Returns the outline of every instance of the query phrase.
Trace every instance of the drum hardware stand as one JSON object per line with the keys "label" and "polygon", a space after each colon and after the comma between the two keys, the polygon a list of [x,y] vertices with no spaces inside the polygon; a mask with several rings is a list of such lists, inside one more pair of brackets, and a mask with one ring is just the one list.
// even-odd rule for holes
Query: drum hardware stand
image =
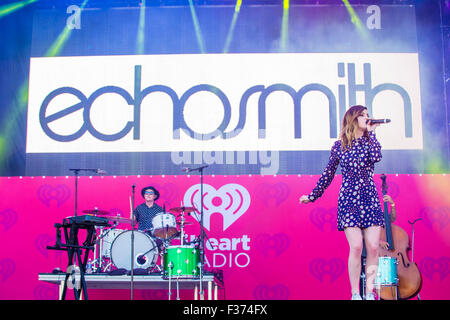
{"label": "drum hardware stand", "polygon": [[[98,240],[99,241],[98,244],[99,244],[98,249],[98,269],[101,270],[102,270],[103,266],[103,248],[104,244],[103,243],[103,239],[106,235],[106,232],[104,235],[103,231],[104,233],[103,227],[100,227],[100,236]],[[96,243],[96,250],[97,248],[97,241]]]}
{"label": "drum hardware stand", "polygon": [[180,276],[178,276],[177,279],[177,298],[175,299],[180,300],[179,291],[179,280]]}
{"label": "drum hardware stand", "polygon": [[200,274],[200,300],[204,300],[204,294],[202,284],[203,286],[202,282],[203,278],[203,269],[202,267],[203,265],[201,261],[198,265]]}
{"label": "drum hardware stand", "polygon": [[188,172],[195,171],[199,171],[200,175],[200,195],[201,199],[200,218],[201,231],[200,234],[200,264],[201,262],[200,271],[200,299],[204,301],[204,294],[202,285],[202,281],[204,265],[205,247],[204,249],[205,235],[204,227],[203,200],[203,170],[209,166],[205,165],[197,168],[187,168],[183,169],[183,171]]}
{"label": "drum hardware stand", "polygon": [[97,272],[97,270],[101,270],[102,266],[102,259],[103,261],[102,250],[103,244],[101,240],[104,237],[103,232],[103,227],[104,226],[96,227],[97,228],[101,231],[99,231],[99,236],[96,241],[94,245],[94,249],[93,251],[94,255],[92,263],[94,271],[95,272]]}
{"label": "drum hardware stand", "polygon": [[134,238],[135,218],[134,212],[135,204],[135,186],[133,183],[132,188],[132,208],[131,213],[132,217],[131,240],[131,300],[133,300],[134,290]]}
{"label": "drum hardware stand", "polygon": [[[363,249],[361,257],[361,262],[360,291],[363,300],[366,295],[366,289],[367,279],[365,271],[366,269],[366,251],[365,244],[363,241]],[[376,286],[376,292],[379,300],[381,296],[381,286],[374,283],[374,289]],[[395,287],[395,295],[398,301],[398,283]]]}
{"label": "drum hardware stand", "polygon": [[365,245],[364,234],[362,230],[361,231],[362,235],[363,247],[361,255],[361,262],[360,289],[361,297],[364,299],[366,295],[366,289],[367,279],[366,272],[367,258],[367,254]]}
{"label": "drum hardware stand", "polygon": [[74,172],[75,182],[75,210],[74,215],[76,218],[77,214],[77,206],[78,188],[78,180],[79,172],[82,171],[93,172],[99,174],[105,174],[106,172],[106,171],[99,169],[84,169],[79,168],[75,169],[69,169],[69,171],[73,171]]}
{"label": "drum hardware stand", "polygon": [[[408,223],[411,224],[412,228],[412,243],[411,262],[414,262],[414,234],[415,236],[414,224],[418,221],[423,219],[421,218],[419,218],[411,222],[408,219]],[[420,295],[421,294],[417,294],[418,300],[421,300]]]}
{"label": "drum hardware stand", "polygon": [[365,270],[366,266],[366,265],[365,246],[363,244],[363,253],[361,256],[361,267],[360,284],[360,288],[361,296],[364,298],[366,294],[366,284],[367,282]]}
{"label": "drum hardware stand", "polygon": [[363,236],[362,240],[363,242],[363,247],[361,255],[361,265],[360,284],[360,294],[363,299],[365,299],[366,293],[367,278],[366,271],[367,259],[367,255],[363,231],[361,229],[361,232]]}
{"label": "drum hardware stand", "polygon": [[[97,242],[99,241],[99,237],[94,244],[93,255],[93,259],[92,264],[93,272],[97,272],[97,270],[100,270],[101,266],[101,260],[100,262],[101,256],[101,243]],[[100,230],[99,234],[100,234],[101,237],[103,231],[103,227],[98,227]],[[97,259],[97,255],[98,253],[98,257]],[[96,229],[98,228],[96,227],[95,227]],[[96,245],[99,244],[98,246]]]}
{"label": "drum hardware stand", "polygon": [[423,219],[421,218],[419,218],[417,219],[412,222],[411,223],[408,219],[408,223],[410,223],[412,227],[412,246],[411,261],[414,262],[414,237],[415,233],[414,228],[414,224],[418,221]]}
{"label": "drum hardware stand", "polygon": [[[380,300],[381,294],[381,289],[382,285],[378,284],[376,285],[375,285],[378,297],[378,300]],[[395,285],[390,287],[396,288],[395,289],[395,296],[394,294],[392,295],[396,297],[395,300],[399,300],[398,285],[398,284]]]}
{"label": "drum hardware stand", "polygon": [[[170,261],[168,265],[169,269],[168,271],[169,275],[169,287],[168,296],[168,300],[171,300],[171,294],[172,296],[171,287],[171,279],[172,275],[173,263],[171,262]],[[164,275],[164,270],[163,273]]]}
{"label": "drum hardware stand", "polygon": [[[181,224],[180,222],[181,230],[181,234],[180,238],[181,242],[181,246],[183,246],[184,236],[184,224],[185,220],[184,215],[184,211],[182,211],[181,216]],[[178,275],[177,280],[177,300],[180,300],[179,291],[179,279],[180,277]]]}
{"label": "drum hardware stand", "polygon": [[[169,279],[168,277],[169,283],[169,287],[168,296],[169,298],[167,299],[171,300],[172,290],[171,286],[172,278],[172,271],[174,267],[174,266],[172,262],[169,262],[168,266],[169,268],[168,272],[169,274]],[[180,300],[179,291],[179,280],[180,276],[178,276],[176,281],[177,295],[176,300]]]}
{"label": "drum hardware stand", "polygon": [[161,265],[156,264],[154,268],[152,269],[156,271],[154,272],[161,272],[162,270],[160,266]]}
{"label": "drum hardware stand", "polygon": [[[201,240],[200,237],[197,237],[191,242],[188,243],[200,243]],[[211,242],[207,234],[205,233],[204,232],[204,237],[206,238],[205,242],[209,243],[211,246]],[[196,219],[198,219],[198,215],[199,214],[195,213],[196,217]],[[194,205],[196,205],[195,203]],[[196,211],[198,211],[197,209]]]}
{"label": "drum hardware stand", "polygon": [[184,224],[185,220],[184,215],[184,211],[182,211],[181,214],[181,224],[180,222],[181,229],[181,233],[180,238],[181,242],[181,246],[183,246],[184,242]]}
{"label": "drum hardware stand", "polygon": [[200,273],[200,300],[204,300],[204,294],[202,284],[202,274],[203,274],[202,270],[204,267],[204,256],[205,252],[204,243],[204,235],[205,233],[204,228],[204,224],[203,203],[203,168],[208,166],[203,166],[205,167],[200,167],[199,170],[201,178],[201,208],[200,217],[201,223],[200,221],[201,227],[200,248],[200,256],[201,260]]}
{"label": "drum hardware stand", "polygon": [[[99,271],[99,272],[103,271],[103,264],[104,260],[103,251],[104,244],[103,243],[103,238],[108,235],[111,231],[117,228],[118,223],[114,223],[114,226],[109,229],[105,232],[104,231],[104,226],[96,226],[96,228],[100,229],[99,235],[94,245],[94,259],[93,263],[94,267],[96,264],[95,271],[95,272]],[[105,271],[110,265],[109,263],[105,268]],[[98,253],[98,258],[96,258],[96,257]]]}
{"label": "drum hardware stand", "polygon": [[74,215],[76,218],[77,214],[77,197],[78,181],[79,171],[84,170],[82,169],[69,169],[69,171],[73,171],[74,172],[75,182],[75,208]]}

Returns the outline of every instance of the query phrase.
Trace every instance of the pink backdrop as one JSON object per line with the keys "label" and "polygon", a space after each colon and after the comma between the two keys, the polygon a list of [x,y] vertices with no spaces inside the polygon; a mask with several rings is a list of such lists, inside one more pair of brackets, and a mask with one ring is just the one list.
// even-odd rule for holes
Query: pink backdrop
{"label": "pink backdrop", "polygon": [[[298,205],[299,195],[310,193],[319,176],[302,175],[276,176],[205,176],[205,214],[211,219],[207,232],[212,244],[206,253],[208,269],[223,269],[227,299],[348,299],[350,291],[347,272],[347,243],[343,233],[336,231],[336,205],[341,176],[337,176],[322,198],[312,204]],[[0,201],[0,299],[57,299],[57,286],[38,281],[38,274],[52,271],[56,267],[67,269],[66,252],[47,250],[46,246],[55,244],[55,229],[53,225],[74,213],[74,177],[0,177],[1,196]],[[389,194],[395,199],[398,213],[396,224],[404,229],[411,237],[412,229],[408,221],[423,218],[415,224],[414,260],[418,265],[423,278],[423,285],[420,295],[421,299],[450,299],[450,258],[449,245],[450,179],[448,175],[388,175]],[[129,218],[130,208],[131,184],[136,184],[136,204],[141,203],[140,189],[152,184],[162,192],[158,203],[169,208],[180,205],[183,200],[185,205],[198,194],[199,175],[189,176],[131,176],[79,177],[78,211],[97,207]],[[89,299],[129,299],[128,290],[91,290]],[[137,290],[135,299],[167,299],[167,293],[163,291]],[[198,223],[186,227],[188,235],[199,235]],[[381,181],[377,174],[375,178],[380,191]],[[195,222],[194,217],[187,217],[188,221]]]}

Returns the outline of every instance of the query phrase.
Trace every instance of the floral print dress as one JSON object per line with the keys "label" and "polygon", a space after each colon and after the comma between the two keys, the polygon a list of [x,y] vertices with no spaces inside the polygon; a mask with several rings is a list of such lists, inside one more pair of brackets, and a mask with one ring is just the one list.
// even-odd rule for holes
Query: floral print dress
{"label": "floral print dress", "polygon": [[344,151],[341,150],[341,141],[339,140],[334,143],[328,163],[316,186],[308,196],[308,199],[313,202],[321,197],[326,188],[331,184],[339,163],[341,166],[343,179],[339,194],[337,220],[337,227],[339,231],[343,231],[347,227],[358,227],[362,229],[375,225],[384,226],[384,218],[378,194],[373,177],[375,163],[380,161],[382,157],[381,150],[381,146],[376,137],[374,132],[369,132],[369,138],[364,136],[353,140],[351,148]]}

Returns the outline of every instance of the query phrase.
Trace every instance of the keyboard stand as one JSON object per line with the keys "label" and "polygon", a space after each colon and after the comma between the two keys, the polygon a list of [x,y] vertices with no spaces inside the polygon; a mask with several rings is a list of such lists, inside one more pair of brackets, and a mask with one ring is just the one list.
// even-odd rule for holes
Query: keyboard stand
{"label": "keyboard stand", "polygon": [[[58,250],[67,251],[68,255],[68,264],[61,299],[65,300],[66,293],[68,287],[73,289],[76,301],[81,299],[81,292],[83,292],[84,299],[88,300],[87,289],[85,279],[85,272],[90,250],[93,250],[96,239],[95,224],[81,221],[64,219],[62,224],[55,224],[57,235],[57,242],[55,246],[48,246],[47,249],[52,250]],[[86,239],[81,246],[78,240],[79,229],[85,229],[87,232]],[[61,243],[61,228],[63,228],[66,244]],[[74,259],[78,263],[79,269],[74,265]],[[84,251],[84,258],[83,255],[83,249]],[[79,281],[78,278],[78,272],[79,274]]]}

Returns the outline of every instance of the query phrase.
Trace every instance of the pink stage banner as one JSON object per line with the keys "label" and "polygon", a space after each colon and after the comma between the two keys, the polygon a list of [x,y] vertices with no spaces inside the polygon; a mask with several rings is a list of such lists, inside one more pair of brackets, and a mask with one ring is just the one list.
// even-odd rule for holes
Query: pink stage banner
{"label": "pink stage banner", "polygon": [[[342,176],[337,175],[323,197],[314,203],[299,206],[298,197],[310,192],[318,180],[319,175],[283,175],[273,176],[244,175],[240,176],[204,176],[204,225],[208,240],[206,244],[206,270],[223,270],[225,290],[219,290],[219,298],[248,300],[275,299],[291,300],[298,299],[350,299],[350,290],[347,269],[348,246],[344,233],[336,230],[336,206]],[[49,273],[57,267],[65,271],[67,267],[67,254],[62,251],[47,250],[46,246],[56,244],[55,224],[74,214],[75,194],[75,177],[0,177],[1,196],[0,201],[0,299],[22,299],[33,300],[58,299],[58,286],[37,280],[39,273]],[[398,215],[396,224],[405,230],[412,241],[412,221],[421,218],[414,225],[414,257],[423,278],[420,299],[450,299],[450,196],[450,177],[446,175],[387,175],[388,193],[395,201]],[[167,209],[182,205],[200,207],[200,177],[196,175],[184,176],[83,176],[78,178],[78,215],[83,210],[98,208],[126,218],[130,218],[130,198],[132,194],[132,184],[136,185],[135,205],[143,202],[140,192],[143,187],[152,185],[160,191],[161,196],[157,203]],[[127,290],[96,290],[88,291],[90,299],[130,299]],[[167,299],[167,290],[137,290],[134,299]],[[190,241],[200,234],[199,222],[191,215],[186,218],[191,224],[184,228]],[[376,174],[375,179],[381,197],[381,178]],[[130,225],[122,224],[117,228],[129,230]]]}

